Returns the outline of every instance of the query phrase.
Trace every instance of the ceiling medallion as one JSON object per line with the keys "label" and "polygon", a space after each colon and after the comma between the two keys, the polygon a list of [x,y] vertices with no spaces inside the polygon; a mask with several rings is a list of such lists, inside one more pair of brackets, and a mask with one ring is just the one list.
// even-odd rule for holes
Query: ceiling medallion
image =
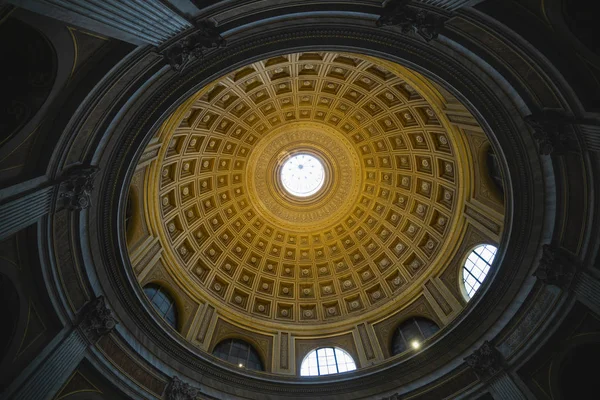
{"label": "ceiling medallion", "polygon": [[299,197],[308,197],[314,195],[322,188],[325,181],[325,170],[323,165],[317,157],[308,153],[300,153],[290,157],[283,165],[280,170],[280,176],[281,182],[285,190],[291,195]]}

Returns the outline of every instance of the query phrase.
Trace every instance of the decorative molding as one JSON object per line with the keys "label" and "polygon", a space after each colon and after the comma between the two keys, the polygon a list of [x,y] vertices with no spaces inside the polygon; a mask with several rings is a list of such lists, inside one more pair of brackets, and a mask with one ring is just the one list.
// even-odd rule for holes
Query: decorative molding
{"label": "decorative molding", "polygon": [[200,394],[201,390],[200,388],[193,387],[189,384],[180,380],[177,376],[173,376],[167,385],[163,396],[165,400],[193,400],[197,399]]}
{"label": "decorative molding", "polygon": [[181,73],[190,65],[197,60],[203,60],[205,49],[224,47],[226,44],[225,40],[221,35],[213,22],[206,20],[195,23],[193,31],[165,49],[162,53],[165,58],[174,70]]}
{"label": "decorative molding", "polygon": [[578,125],[580,132],[584,139],[585,143],[585,149],[588,151],[600,152],[600,121],[594,121],[590,120],[590,121],[583,122]]}
{"label": "decorative molding", "polygon": [[373,347],[367,331],[366,324],[362,323],[364,324],[359,324],[357,327],[360,337],[363,349],[364,349],[367,360],[375,359],[375,355]]}
{"label": "decorative molding", "polygon": [[543,286],[541,292],[536,298],[533,304],[527,310],[524,316],[510,334],[497,346],[504,358],[507,358],[516,352],[522,346],[526,345],[529,338],[536,330],[538,326],[544,319],[553,309],[553,305],[557,298],[557,293],[548,286]]}
{"label": "decorative molding", "polygon": [[556,286],[564,290],[568,289],[575,276],[575,267],[570,263],[566,262],[563,251],[550,245],[544,245],[542,248],[542,256],[540,260],[539,265],[533,275],[537,277],[541,281],[546,284]]}
{"label": "decorative molding", "polygon": [[502,228],[502,226],[495,222],[495,221],[488,217],[489,213],[487,215],[481,212],[472,204],[466,202],[464,210],[465,215],[469,216],[475,221],[481,224],[491,232],[496,235],[500,235]]}
{"label": "decorative molding", "polygon": [[541,155],[548,155],[552,154],[561,155],[569,151],[577,151],[572,144],[573,136],[567,130],[567,126],[577,121],[574,117],[566,115],[563,111],[551,109],[545,109],[524,117],[524,121],[534,130],[534,138],[538,145],[538,150]]}
{"label": "decorative molding", "polygon": [[481,380],[487,380],[503,370],[504,366],[504,361],[501,354],[489,341],[485,341],[481,347],[473,352],[474,353],[464,359],[467,365],[472,368],[479,378]]}
{"label": "decorative molding", "polygon": [[0,205],[0,221],[3,221],[0,225],[0,239],[8,237],[16,232],[33,223],[50,211],[56,186],[47,186],[38,189],[33,192],[17,198],[9,202]]}
{"label": "decorative molding", "polygon": [[69,169],[65,176],[65,180],[60,184],[59,193],[59,197],[62,201],[63,206],[70,210],[76,211],[80,211],[87,208],[91,205],[91,194],[94,188],[94,180],[95,176],[99,170],[99,168],[94,166],[79,166]]}
{"label": "decorative molding", "polygon": [[280,343],[280,368],[285,369],[289,369],[289,334],[286,332],[282,333],[281,332]]}
{"label": "decorative molding", "polygon": [[196,340],[201,343],[204,343],[209,326],[212,320],[213,314],[215,312],[215,308],[209,304],[207,304],[205,312],[201,322],[198,334]]}
{"label": "decorative molding", "polygon": [[395,393],[390,396],[384,397],[379,400],[401,400],[402,397],[397,393]]}
{"label": "decorative molding", "polygon": [[11,0],[19,6],[48,17],[58,19],[69,25],[81,26],[91,31],[107,37],[111,37],[138,45],[148,44],[157,46],[165,42],[187,28],[191,27],[191,23],[177,12],[164,1],[158,0],[146,0],[141,2],[132,0],[105,0],[100,2],[92,0],[35,0],[21,1]]}
{"label": "decorative molding", "polygon": [[437,38],[444,25],[444,20],[432,13],[426,11],[413,8],[408,6],[412,0],[391,0],[384,6],[380,17],[376,23],[378,27],[388,25],[399,26],[402,33],[406,34],[411,33],[417,34],[423,38],[427,42]]}
{"label": "decorative molding", "polygon": [[88,340],[93,343],[97,342],[101,337],[109,333],[114,329],[118,322],[114,317],[112,311],[106,307],[104,296],[99,296],[87,303],[82,310],[80,314],[78,326]]}
{"label": "decorative molding", "polygon": [[438,305],[442,310],[447,317],[452,311],[452,307],[445,298],[432,280],[428,280],[424,285],[425,287],[435,300]]}

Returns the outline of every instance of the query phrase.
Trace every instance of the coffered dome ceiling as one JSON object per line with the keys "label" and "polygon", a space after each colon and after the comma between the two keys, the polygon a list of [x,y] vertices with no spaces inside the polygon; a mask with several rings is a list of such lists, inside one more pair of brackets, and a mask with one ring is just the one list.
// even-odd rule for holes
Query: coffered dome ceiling
{"label": "coffered dome ceiling", "polygon": [[[338,326],[381,313],[389,313],[416,296],[426,277],[443,268],[461,239],[464,199],[470,189],[467,151],[462,139],[441,113],[439,91],[423,77],[396,64],[366,56],[326,52],[284,55],[245,66],[211,83],[183,104],[163,126],[149,146],[159,147],[157,163],[146,173],[144,194],[148,224],[158,230],[167,272],[193,297],[213,303],[221,314],[234,318],[252,316],[253,324],[313,326]],[[309,164],[303,165],[301,155],[310,155],[317,167],[313,194],[297,196],[285,188],[294,171],[290,169],[282,182],[282,168],[297,168],[292,179],[309,179]]]}

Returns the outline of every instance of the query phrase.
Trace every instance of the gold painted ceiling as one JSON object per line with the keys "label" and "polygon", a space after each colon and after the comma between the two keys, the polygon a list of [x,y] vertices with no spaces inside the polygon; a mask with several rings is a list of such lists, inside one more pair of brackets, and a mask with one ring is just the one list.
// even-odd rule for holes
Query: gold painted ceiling
{"label": "gold painted ceiling", "polygon": [[[433,86],[422,76],[394,64],[366,56],[336,53],[302,53],[277,57],[249,65],[218,79],[187,101],[162,128],[155,139],[162,143],[157,162],[147,177],[148,217],[158,228],[169,273],[192,295],[216,305],[222,314],[237,317],[246,315],[269,323],[318,324],[350,320],[397,307],[402,296],[413,296],[429,273],[441,269],[456,244],[460,212],[468,186],[463,143],[441,114]],[[316,155],[326,167],[325,189],[303,200],[289,195],[282,187],[278,176],[282,163],[299,151]]]}

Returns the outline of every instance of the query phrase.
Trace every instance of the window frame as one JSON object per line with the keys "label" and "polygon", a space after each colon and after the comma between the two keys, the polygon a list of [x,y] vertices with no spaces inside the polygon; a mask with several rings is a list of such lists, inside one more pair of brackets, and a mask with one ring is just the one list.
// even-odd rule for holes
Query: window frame
{"label": "window frame", "polygon": [[[357,363],[349,352],[339,347],[333,346],[322,346],[313,349],[307,353],[300,364],[299,375],[302,377],[308,377],[332,375],[343,374],[343,373],[352,372],[358,369]],[[335,361],[336,372],[329,372],[321,373],[321,369],[324,368],[328,371],[330,365],[326,364],[322,366],[319,362],[319,350],[326,350],[331,349],[333,353],[333,357]],[[309,358],[314,352],[316,360],[316,365],[317,375],[312,375],[308,374],[306,375],[302,375],[303,366],[307,363]],[[346,357],[350,359],[354,367],[353,369],[348,369],[345,371],[340,371],[340,366],[341,362],[338,361],[338,357],[337,350]],[[350,364],[346,361],[341,364],[349,365]],[[326,355],[325,357],[331,357]],[[307,370],[309,369],[307,366]]]}
{"label": "window frame", "polygon": [[[417,315],[405,319],[401,322],[397,324],[389,341],[389,352],[392,357],[398,355],[405,353],[413,348],[411,341],[416,339],[414,338],[407,339],[404,330],[400,328],[404,325],[408,325],[408,323],[414,324],[417,328],[421,337],[419,339],[421,345],[436,335],[441,329],[440,325],[435,321],[433,319]],[[429,336],[425,336],[424,330],[425,326],[421,326],[420,321],[427,321],[433,323],[437,328],[437,330]],[[395,340],[398,334],[399,334],[405,345],[405,350],[394,354],[394,348]]]}
{"label": "window frame", "polygon": [[[266,371],[265,364],[260,354],[253,345],[249,342],[247,340],[235,337],[229,337],[221,340],[212,348],[211,355],[229,364],[239,367],[239,362],[235,363],[230,360],[222,358],[214,353],[217,349],[217,348],[227,342],[229,346],[228,349],[227,356],[230,357],[233,349],[234,348],[233,343],[240,343],[246,346],[247,353],[245,361],[242,367],[246,369],[255,371],[262,372]],[[253,353],[258,360],[260,365],[261,369],[252,368],[248,368],[249,360]]]}
{"label": "window frame", "polygon": [[[466,302],[468,302],[474,297],[486,280],[493,266],[499,249],[496,244],[488,243],[480,243],[472,247],[465,256],[462,261],[459,275],[458,277],[460,290]],[[480,280],[473,274],[472,270],[476,264],[469,260],[473,253],[487,265],[487,272],[484,271],[484,277]],[[483,246],[488,250],[490,250],[486,247],[492,247],[494,250],[491,262],[487,260],[475,251]],[[465,270],[476,281],[478,285],[477,289],[472,289],[474,288],[470,285],[473,293],[469,294],[469,290],[466,285]],[[470,271],[466,265],[468,261],[474,264]]]}
{"label": "window frame", "polygon": [[[178,331],[180,322],[179,319],[179,310],[178,306],[177,301],[168,288],[161,284],[156,282],[152,282],[147,284],[142,288],[146,297],[152,306],[155,311],[167,324],[173,328]],[[159,305],[154,302],[154,298],[160,293],[166,297],[170,304],[168,309],[164,312],[159,309]],[[174,317],[174,321],[167,319],[167,314],[173,309]],[[155,291],[151,298],[146,291],[148,289],[154,289]]]}

